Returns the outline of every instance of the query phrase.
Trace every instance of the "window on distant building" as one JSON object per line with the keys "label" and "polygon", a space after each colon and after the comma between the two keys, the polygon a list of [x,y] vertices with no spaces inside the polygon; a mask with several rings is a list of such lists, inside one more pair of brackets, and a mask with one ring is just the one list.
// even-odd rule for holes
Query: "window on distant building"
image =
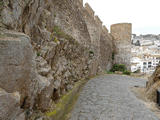
{"label": "window on distant building", "polygon": [[151,67],[152,62],[148,62],[148,68],[152,68]]}
{"label": "window on distant building", "polygon": [[152,62],[148,62],[148,64],[152,64]]}

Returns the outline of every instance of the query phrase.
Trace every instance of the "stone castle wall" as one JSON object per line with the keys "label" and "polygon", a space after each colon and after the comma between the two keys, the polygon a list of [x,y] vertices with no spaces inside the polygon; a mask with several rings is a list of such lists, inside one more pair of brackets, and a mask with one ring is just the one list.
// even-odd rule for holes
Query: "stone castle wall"
{"label": "stone castle wall", "polygon": [[[95,74],[98,70],[98,66],[100,66],[101,69],[110,70],[112,65],[112,62],[111,63],[108,61],[113,61],[110,59],[112,58],[111,56],[113,49],[113,40],[111,36],[108,32],[108,28],[107,30],[106,26],[102,26],[103,23],[97,15],[95,15],[93,10],[88,3],[86,3],[83,9],[82,8],[83,12],[84,19],[86,23],[88,31],[90,35],[91,41],[91,51],[93,51],[95,55],[95,59],[94,59],[91,64],[92,69],[91,70],[91,74]],[[110,52],[105,52],[106,50],[106,49]],[[108,49],[109,48],[111,49]]]}
{"label": "stone castle wall", "polygon": [[131,52],[131,39],[132,29],[132,25],[129,23],[122,23],[118,24],[115,24],[111,26],[111,35],[113,36],[115,45],[116,45],[115,61],[115,63],[120,64],[125,64],[127,66],[128,70],[130,70],[130,66]]}
{"label": "stone castle wall", "polygon": [[[83,0],[30,0],[26,1],[22,0],[17,0],[13,1],[7,0],[3,0],[0,6],[0,45],[1,49],[0,55],[2,60],[0,63],[0,76],[0,87],[0,92],[3,91],[3,95],[0,97],[7,96],[10,92],[10,97],[14,100],[12,101],[5,99],[0,103],[5,106],[0,108],[0,119],[17,119],[26,120],[18,117],[26,115],[29,112],[34,114],[34,110],[37,110],[43,113],[51,109],[51,106],[54,106],[55,102],[74,87],[75,83],[83,79],[86,79],[99,73],[105,70],[109,70],[112,66],[113,61],[112,56],[114,49],[114,43],[112,35],[110,34],[105,26],[102,26],[102,23],[98,16],[95,16],[91,7],[87,3],[83,8]],[[122,31],[114,31],[119,37],[126,32],[126,29]],[[9,108],[5,107],[6,104],[10,104],[14,101],[17,106],[10,106]],[[33,115],[25,116],[30,120]],[[123,36],[124,40],[128,40],[128,36]],[[17,95],[19,99],[15,99],[15,94]],[[20,47],[24,45],[24,49]],[[13,70],[16,70],[15,75]]]}
{"label": "stone castle wall", "polygon": [[[14,1],[6,0],[0,4],[0,47],[2,47],[0,54],[2,60],[0,63],[0,84],[0,92],[3,91],[3,95],[0,98],[9,94],[13,101],[9,101],[6,97],[1,103],[0,112],[0,119],[19,119],[24,120],[25,118],[30,120],[32,118],[32,114],[24,116],[29,112],[34,114],[34,110],[38,110],[43,113],[51,109],[51,106],[54,106],[55,102],[74,87],[75,83],[83,79],[86,79],[92,76],[96,75],[102,71],[111,69],[112,61],[111,57],[113,48],[113,41],[106,28],[102,27],[102,22],[98,17],[94,15],[94,12],[88,3],[84,8],[82,0],[33,0],[27,0],[29,1],[18,0]],[[16,106],[5,107],[6,104],[10,104],[15,102]],[[15,93],[19,99],[15,99]],[[14,46],[9,48],[6,46]],[[24,49],[20,47],[24,45]],[[18,118],[22,116],[24,118]]]}
{"label": "stone castle wall", "polygon": [[101,26],[100,26],[96,23],[95,18],[94,12],[90,6],[88,5],[90,4],[85,4],[85,6],[83,10],[83,13],[84,19],[86,23],[88,31],[90,35],[91,43],[89,44],[91,44],[90,48],[92,52],[93,50],[94,55],[94,59],[91,64],[93,65],[89,66],[92,68],[90,72],[92,75],[96,73],[98,70],[99,63],[100,49],[100,35],[102,30]]}

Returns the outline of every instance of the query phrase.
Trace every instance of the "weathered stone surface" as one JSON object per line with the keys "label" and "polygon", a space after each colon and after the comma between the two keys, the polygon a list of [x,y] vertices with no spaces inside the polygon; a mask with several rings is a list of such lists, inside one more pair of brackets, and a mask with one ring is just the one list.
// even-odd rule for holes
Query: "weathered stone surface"
{"label": "weathered stone surface", "polygon": [[[83,7],[83,0],[11,0],[3,0],[0,9],[0,58],[0,87],[4,89],[7,92],[19,92],[20,96],[20,105],[22,109],[27,110],[32,114],[34,114],[34,110],[38,110],[44,112],[50,109],[52,103],[58,100],[63,95],[74,87],[75,82],[93,76],[106,69],[109,70],[112,65],[112,59],[111,59],[113,47],[112,38],[106,29],[102,28],[102,23],[98,16],[94,16],[94,13],[89,6]],[[21,119],[21,117],[17,119]]]}
{"label": "weathered stone surface", "polygon": [[[20,112],[21,114],[20,103],[20,97],[19,93],[8,93],[5,91],[1,89],[0,90],[0,120],[9,120],[14,119]],[[22,120],[24,120],[23,118]]]}
{"label": "weathered stone surface", "polygon": [[109,32],[108,31],[104,25],[103,27],[100,39],[100,65],[103,71],[104,70],[108,70],[108,72],[111,68],[114,60],[113,56],[114,57],[113,55],[115,50],[114,45],[113,39],[111,35],[107,33]]}
{"label": "weathered stone surface", "polygon": [[130,88],[136,86],[136,85],[140,86],[144,86],[146,81],[147,80],[133,77],[116,75],[104,75],[92,79],[86,84],[82,92],[80,93],[80,97],[79,97],[71,116],[70,120],[159,120],[159,119],[155,114],[153,111],[149,110],[141,100],[137,98],[131,90]]}
{"label": "weathered stone surface", "polygon": [[147,98],[151,100],[152,101],[157,102],[157,89],[159,89],[160,87],[160,66],[159,66],[155,69],[157,70],[153,73],[151,77],[149,77],[149,79],[146,85],[146,94]]}
{"label": "weathered stone surface", "polygon": [[24,83],[29,79],[31,79],[31,75],[33,71],[33,55],[32,46],[31,46],[29,37],[24,34],[10,31],[11,32],[1,32],[0,39],[0,87],[4,89],[8,92],[14,92],[19,91],[24,87]]}
{"label": "weathered stone surface", "polygon": [[31,44],[29,43],[31,42],[29,37],[26,35],[25,34],[11,31],[8,31],[4,30],[6,31],[1,31],[0,40],[0,87],[4,89],[7,92],[12,93],[18,91],[20,94],[21,95],[20,104],[22,108],[28,108],[33,106],[35,97],[36,97],[36,92],[38,91],[39,87],[38,78],[36,75],[35,67],[34,56]]}
{"label": "weathered stone surface", "polygon": [[25,112],[22,113],[18,116],[14,119],[16,120],[25,120]]}
{"label": "weathered stone surface", "polygon": [[115,24],[111,26],[111,35],[113,36],[115,45],[116,46],[115,59],[115,63],[120,64],[125,64],[128,70],[130,70],[130,65],[131,67],[130,63],[131,53],[131,40],[132,28],[132,24],[128,23],[121,23],[119,24]]}

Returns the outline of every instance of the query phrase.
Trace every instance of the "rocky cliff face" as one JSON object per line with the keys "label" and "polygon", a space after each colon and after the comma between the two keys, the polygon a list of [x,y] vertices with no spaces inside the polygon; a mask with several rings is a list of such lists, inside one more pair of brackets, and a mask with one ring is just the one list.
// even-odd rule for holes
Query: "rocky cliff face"
{"label": "rocky cliff face", "polygon": [[0,3],[0,100],[0,119],[7,120],[17,120],[34,119],[32,117],[35,112],[45,112],[54,107],[54,103],[63,95],[72,89],[72,88],[76,82],[82,79],[86,79],[89,77],[97,74],[104,70],[108,69],[109,70],[112,65],[113,42],[112,37],[108,32],[106,28],[102,27],[102,23],[99,18],[94,16],[94,13],[90,10],[89,6],[83,7],[81,0],[8,0],[1,0]]}
{"label": "rocky cliff face", "polygon": [[147,86],[146,92],[146,96],[152,101],[157,102],[157,89],[159,89],[160,87],[160,66],[158,66],[155,71],[149,79],[148,83],[147,81],[147,85],[146,88]]}

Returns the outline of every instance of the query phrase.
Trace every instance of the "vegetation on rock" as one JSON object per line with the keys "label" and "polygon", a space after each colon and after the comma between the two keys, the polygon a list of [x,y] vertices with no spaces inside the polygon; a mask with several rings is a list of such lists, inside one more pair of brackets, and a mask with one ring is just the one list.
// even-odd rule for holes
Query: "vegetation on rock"
{"label": "vegetation on rock", "polygon": [[114,64],[110,71],[107,71],[108,74],[111,74],[117,72],[121,72],[126,75],[130,75],[132,73],[129,71],[127,71],[127,69],[125,65],[123,64]]}
{"label": "vegetation on rock", "polygon": [[131,75],[131,72],[130,72],[126,70],[126,71],[123,72],[123,74],[127,75]]}
{"label": "vegetation on rock", "polygon": [[114,64],[111,70],[110,71],[112,72],[119,71],[123,72],[126,71],[126,68],[124,64]]}

